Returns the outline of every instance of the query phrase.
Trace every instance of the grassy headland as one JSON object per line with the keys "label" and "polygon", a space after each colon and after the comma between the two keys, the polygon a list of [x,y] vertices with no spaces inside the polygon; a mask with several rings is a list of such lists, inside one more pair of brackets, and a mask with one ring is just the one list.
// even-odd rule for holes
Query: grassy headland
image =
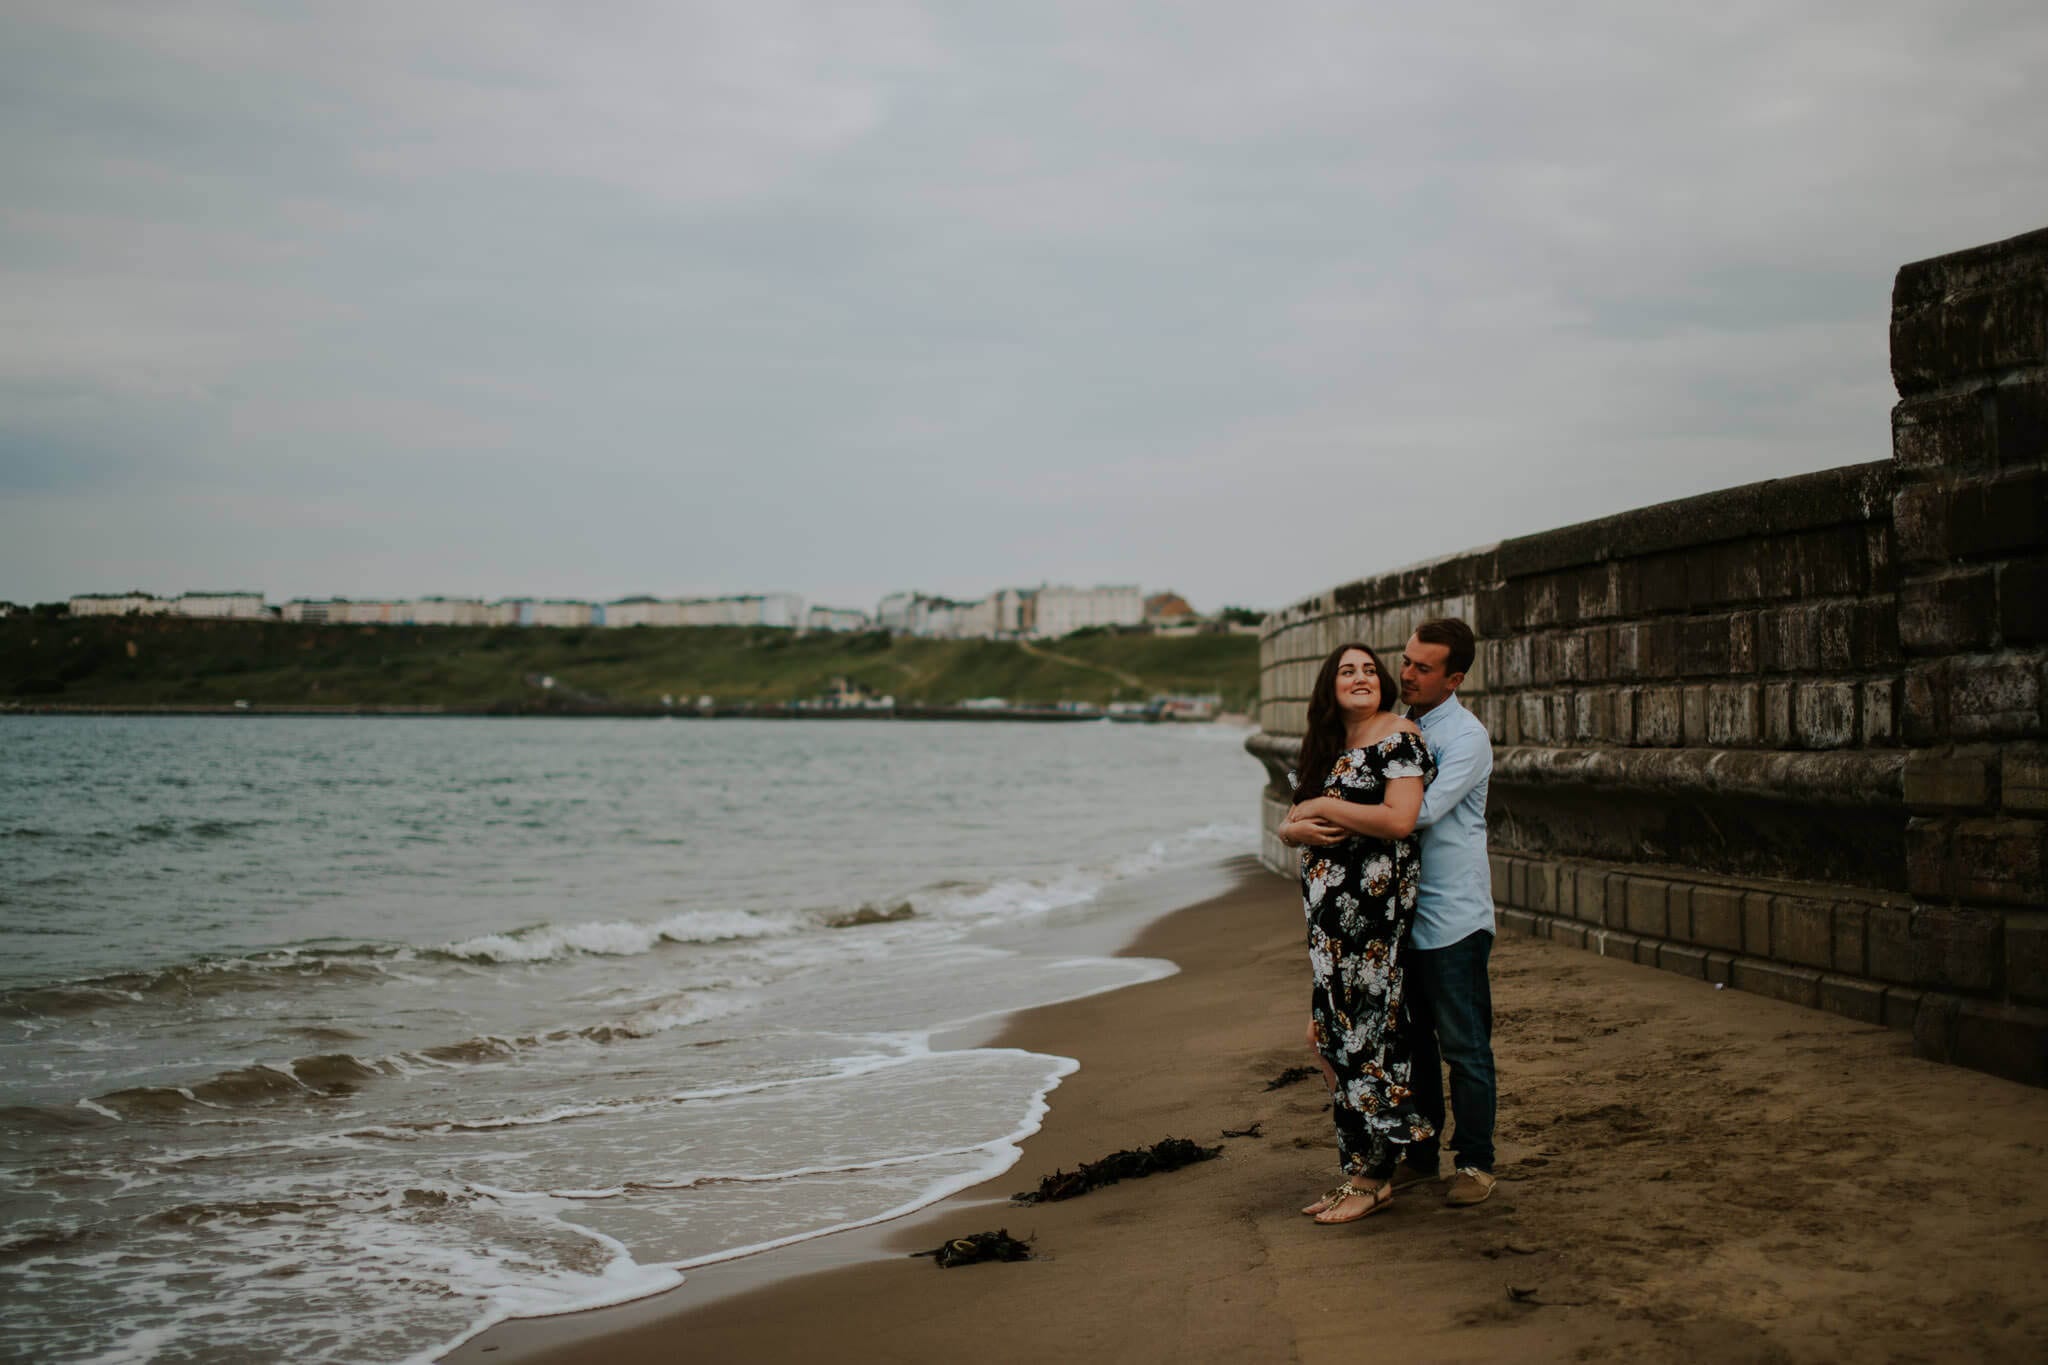
{"label": "grassy headland", "polygon": [[153,617],[51,618],[19,614],[0,620],[0,701],[71,706],[227,706],[240,699],[258,706],[438,706],[467,711],[527,712],[659,705],[665,695],[682,704],[708,694],[722,705],[786,703],[819,696],[836,676],[907,704],[943,706],[992,695],[1018,703],[1142,701],[1159,692],[1217,692],[1230,710],[1247,710],[1257,690],[1257,639],[1247,635],[1152,636],[1086,633],[1047,643],[894,639],[884,634],[800,636],[768,628],[497,628],[310,625]]}

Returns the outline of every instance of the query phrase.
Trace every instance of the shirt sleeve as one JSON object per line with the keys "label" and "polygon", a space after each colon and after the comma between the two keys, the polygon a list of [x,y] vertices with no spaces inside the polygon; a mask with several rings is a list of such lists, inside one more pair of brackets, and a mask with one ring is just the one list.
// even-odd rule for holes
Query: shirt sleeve
{"label": "shirt sleeve", "polygon": [[1482,728],[1460,726],[1446,739],[1441,748],[1435,780],[1427,788],[1415,823],[1418,830],[1430,827],[1452,811],[1491,772],[1492,756],[1490,739]]}

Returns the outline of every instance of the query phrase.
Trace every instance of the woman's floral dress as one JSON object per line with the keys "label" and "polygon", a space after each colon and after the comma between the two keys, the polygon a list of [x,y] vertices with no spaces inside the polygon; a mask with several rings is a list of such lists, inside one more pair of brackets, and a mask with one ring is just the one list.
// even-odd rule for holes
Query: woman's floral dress
{"label": "woman's floral dress", "polygon": [[[1420,868],[1418,839],[1412,834],[1396,841],[1357,835],[1327,847],[1304,846],[1299,853],[1312,977],[1312,1012],[1318,1048],[1337,1074],[1334,1109],[1341,1165],[1347,1175],[1383,1175],[1392,1169],[1400,1145],[1429,1138],[1435,1127],[1415,1110],[1410,1087],[1410,1042],[1402,1010],[1403,970],[1401,963],[1417,901]],[[1337,759],[1320,795],[1366,804],[1381,804],[1388,781],[1407,776],[1433,780],[1435,763],[1419,736],[1397,731],[1372,745],[1345,751]]]}

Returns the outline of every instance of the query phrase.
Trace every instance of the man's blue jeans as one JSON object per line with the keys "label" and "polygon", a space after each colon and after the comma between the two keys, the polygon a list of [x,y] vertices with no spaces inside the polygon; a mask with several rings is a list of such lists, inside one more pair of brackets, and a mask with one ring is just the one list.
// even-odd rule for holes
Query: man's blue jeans
{"label": "man's blue jeans", "polygon": [[[1410,1015],[1412,1072],[1410,1081],[1419,1111],[1443,1134],[1445,1109],[1441,1061],[1450,1067],[1450,1107],[1456,1123],[1451,1140],[1457,1166],[1492,1172],[1495,1156],[1493,1142],[1496,1105],[1496,1077],[1491,1042],[1492,1017],[1488,963],[1494,935],[1482,930],[1441,949],[1419,949],[1409,946],[1404,954],[1406,1007]],[[1433,1171],[1437,1161],[1437,1139],[1411,1145],[1406,1160]]]}

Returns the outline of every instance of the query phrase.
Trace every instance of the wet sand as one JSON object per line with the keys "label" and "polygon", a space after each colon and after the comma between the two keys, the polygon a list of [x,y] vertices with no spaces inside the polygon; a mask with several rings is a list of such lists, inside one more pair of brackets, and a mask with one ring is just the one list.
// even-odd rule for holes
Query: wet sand
{"label": "wet sand", "polygon": [[[1013,1016],[996,1042],[1079,1058],[1081,1069],[1053,1092],[1047,1121],[1006,1175],[899,1222],[695,1272],[677,1291],[616,1309],[501,1325],[449,1354],[449,1361],[1035,1361],[1353,1361],[1390,1355],[1413,1360],[2036,1361],[2048,1358],[2048,1092],[1912,1058],[1904,1035],[1507,933],[1494,951],[1501,1185],[1483,1206],[1450,1210],[1434,1185],[1407,1187],[1385,1211],[1347,1227],[1320,1228],[1295,1210],[1335,1178],[1334,1144],[1319,1082],[1265,1092],[1267,1078],[1308,1059],[1300,1041],[1309,991],[1298,901],[1288,881],[1251,870],[1231,892],[1153,923],[1125,951],[1176,961],[1184,970],[1166,980]],[[1223,1144],[1222,1158],[1048,1206],[1007,1203],[1044,1174],[1169,1135]],[[942,1270],[905,1252],[998,1226],[1032,1239],[1037,1260]],[[1220,1139],[1258,1121],[1260,1138]]]}

